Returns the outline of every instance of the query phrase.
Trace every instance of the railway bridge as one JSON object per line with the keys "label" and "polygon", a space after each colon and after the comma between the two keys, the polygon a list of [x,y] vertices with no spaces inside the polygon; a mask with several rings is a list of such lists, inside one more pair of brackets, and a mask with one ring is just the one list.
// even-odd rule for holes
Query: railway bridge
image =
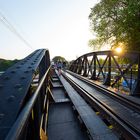
{"label": "railway bridge", "polygon": [[126,140],[133,140],[140,139],[140,63],[140,54],[136,52],[129,52],[121,54],[111,51],[102,51],[85,54],[72,62],[66,70],[62,70],[61,75],[56,68],[52,67],[49,55],[49,51],[45,49],[41,49],[35,51],[31,54],[8,69],[4,74],[0,76],[0,140],[79,140],[117,140],[121,139]]}

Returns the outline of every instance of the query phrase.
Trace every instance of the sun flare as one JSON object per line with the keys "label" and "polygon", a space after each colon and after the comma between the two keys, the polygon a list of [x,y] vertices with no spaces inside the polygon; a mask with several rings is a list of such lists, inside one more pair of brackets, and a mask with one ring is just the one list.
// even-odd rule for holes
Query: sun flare
{"label": "sun flare", "polygon": [[114,50],[118,53],[121,53],[122,52],[122,48],[120,47],[118,47]]}

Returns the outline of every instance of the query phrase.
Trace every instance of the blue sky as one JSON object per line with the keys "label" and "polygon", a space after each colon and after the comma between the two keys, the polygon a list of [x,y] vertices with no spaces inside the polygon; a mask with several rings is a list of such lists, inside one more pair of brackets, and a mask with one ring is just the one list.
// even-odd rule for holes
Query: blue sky
{"label": "blue sky", "polygon": [[13,59],[17,58],[20,59],[31,53],[33,51],[40,48],[47,48],[50,50],[50,54],[51,58],[59,55],[64,57],[68,60],[71,60],[91,50],[88,46],[88,40],[93,37],[91,33],[90,33],[88,16],[90,12],[90,8],[91,8],[100,0],[0,0],[0,11],[17,30],[23,37],[25,39],[32,45],[32,49],[27,46],[16,36],[6,28],[2,22],[0,22],[0,58]]}

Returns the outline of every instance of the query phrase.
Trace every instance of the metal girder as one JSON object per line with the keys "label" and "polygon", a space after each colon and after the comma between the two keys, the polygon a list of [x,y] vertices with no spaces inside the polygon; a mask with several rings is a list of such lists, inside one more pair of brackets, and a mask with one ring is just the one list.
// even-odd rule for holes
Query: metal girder
{"label": "metal girder", "polygon": [[[23,107],[25,103],[28,99],[27,96],[29,96],[28,94],[32,81],[39,66],[43,58],[45,57],[45,62],[43,65],[45,71],[50,64],[49,55],[49,54],[48,50],[42,49],[40,49],[35,51],[34,52],[25,58],[20,61],[16,64],[8,69],[0,78],[0,139],[4,139],[4,138],[12,126],[18,115],[20,111]],[[46,66],[45,64],[46,62]]]}
{"label": "metal girder", "polygon": [[140,55],[139,53],[138,60],[138,73],[137,80],[134,85],[131,92],[132,92],[133,95],[140,94]]}
{"label": "metal girder", "polygon": [[[88,53],[83,55],[76,59],[72,65],[73,65],[74,68],[75,62],[78,62],[75,64],[81,67],[75,67],[74,71],[72,69],[70,70],[79,74],[82,74],[83,76],[87,76],[91,78],[92,80],[96,80],[100,79],[100,74],[102,74],[103,78],[101,76],[104,85],[113,86],[118,84],[119,80],[124,80],[126,83],[127,87],[129,90],[131,95],[133,95],[140,94],[140,53],[138,52],[124,52],[121,54],[118,53],[114,51],[109,51],[100,51]],[[119,63],[119,59],[126,59],[127,63],[123,63],[125,64],[125,68],[122,69],[120,64]],[[134,79],[133,79],[132,74],[132,70],[131,70],[134,65],[136,65],[138,73],[136,76],[137,71],[134,75]],[[116,74],[116,76],[114,76],[114,80],[110,79],[112,78],[112,73],[114,68],[115,68]],[[102,55],[106,56],[106,58],[102,60],[102,64],[99,59]],[[132,86],[132,80],[136,80],[135,81],[135,84],[134,82]],[[92,56],[92,60],[87,59]],[[129,76],[130,74],[130,70],[131,72],[131,77]],[[138,61],[139,58],[139,63]]]}
{"label": "metal girder", "polygon": [[87,67],[88,63],[87,56],[84,56],[83,65],[83,76],[85,76],[86,78],[87,74]]}
{"label": "metal girder", "polygon": [[78,69],[77,73],[80,74],[81,74],[82,70],[82,60],[80,59],[78,59]]}
{"label": "metal girder", "polygon": [[106,85],[110,86],[111,82],[111,54],[109,53],[106,58],[103,64],[102,68],[103,68],[108,58],[108,72],[105,79],[103,84]]}
{"label": "metal girder", "polygon": [[94,67],[93,68],[93,72],[91,78],[92,80],[96,80],[97,79],[96,74],[96,68],[97,70],[96,63],[96,53],[94,53],[93,58]]}

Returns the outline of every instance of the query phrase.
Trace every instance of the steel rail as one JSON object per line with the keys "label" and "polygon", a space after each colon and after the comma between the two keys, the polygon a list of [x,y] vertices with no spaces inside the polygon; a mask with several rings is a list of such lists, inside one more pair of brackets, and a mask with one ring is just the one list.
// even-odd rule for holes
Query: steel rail
{"label": "steel rail", "polygon": [[39,96],[39,93],[43,85],[46,80],[47,75],[48,76],[50,69],[51,65],[47,70],[46,72],[40,81],[38,86],[35,92],[32,96],[30,100],[27,103],[23,109],[20,113],[18,117],[17,118],[17,119],[12,127],[9,132],[5,140],[19,140],[20,136],[21,136],[22,132],[24,129],[30,115],[32,111],[34,105],[36,101],[38,96]]}
{"label": "steel rail", "polygon": [[134,126],[131,125],[133,124],[130,124],[121,118],[118,116],[120,115],[118,115],[113,112],[112,111],[112,110],[103,103],[89,93],[79,85],[71,79],[64,74],[63,74],[64,76],[72,85],[81,95],[82,96],[88,101],[86,102],[89,102],[91,106],[95,108],[95,106],[102,112],[108,116],[106,117],[112,118],[110,119],[114,121],[112,122],[115,122],[115,125],[122,129],[124,133],[123,135],[128,139],[140,139],[140,130],[139,130]]}
{"label": "steel rail", "polygon": [[136,112],[140,112],[140,103],[136,102],[134,102],[134,101],[124,97],[125,96],[119,95],[121,94],[116,94],[116,93],[102,86],[98,85],[90,80],[84,77],[74,73],[70,71],[67,71],[68,73],[81,80],[87,83],[97,89],[101,91],[102,92],[107,93],[106,95],[112,98],[120,103],[124,105],[126,105],[131,109],[135,110]]}

